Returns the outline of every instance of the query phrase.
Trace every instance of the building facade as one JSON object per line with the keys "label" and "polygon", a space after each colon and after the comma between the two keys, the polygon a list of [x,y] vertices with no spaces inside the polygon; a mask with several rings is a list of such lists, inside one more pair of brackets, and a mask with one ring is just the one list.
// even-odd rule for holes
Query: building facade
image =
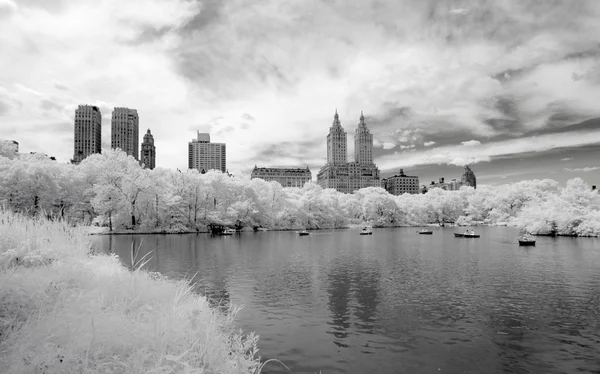
{"label": "building facade", "polygon": [[382,187],[391,194],[396,195],[400,195],[405,193],[414,194],[418,194],[420,191],[419,184],[419,180],[418,176],[409,176],[405,175],[403,169],[400,169],[400,174],[389,177],[382,180]]}
{"label": "building facade", "polygon": [[367,187],[381,187],[381,183],[379,174],[379,170],[373,162],[372,156],[373,138],[366,125],[364,117],[361,111],[359,123],[355,133],[355,162],[347,162],[347,136],[341,125],[338,114],[336,109],[333,123],[327,136],[327,163],[321,169],[317,175],[317,183],[323,188],[333,188],[340,192],[347,193],[352,193],[359,189]]}
{"label": "building facade", "polygon": [[141,147],[141,153],[140,158],[144,166],[144,168],[153,169],[155,168],[156,149],[155,149],[153,136],[149,128],[144,136],[143,141]]}
{"label": "building facade", "polygon": [[210,143],[210,134],[197,132],[197,138],[188,143],[188,169],[196,169],[202,172],[206,172],[210,170],[219,170],[224,173],[227,171],[226,166],[226,143]]}
{"label": "building facade", "polygon": [[111,124],[111,149],[120,149],[137,160],[139,160],[139,117],[136,109],[132,109],[119,107],[115,107],[112,113]]}
{"label": "building facade", "polygon": [[268,181],[275,181],[279,183],[284,187],[297,187],[301,188],[308,182],[312,181],[312,175],[308,167],[304,168],[267,168],[263,167],[259,168],[256,165],[251,174],[251,179],[259,178]]}
{"label": "building facade", "polygon": [[433,181],[432,181],[429,187],[429,189],[434,188],[440,188],[449,191],[455,191],[460,190],[460,188],[464,185],[465,185],[462,181],[458,181],[455,179],[451,179],[453,180],[449,182],[445,182],[445,177],[440,177],[438,184]]}
{"label": "building facade", "polygon": [[100,110],[97,106],[83,105],[79,105],[75,112],[74,127],[74,155],[71,163],[78,164],[84,159],[90,155],[96,153],[101,153],[101,114]]}

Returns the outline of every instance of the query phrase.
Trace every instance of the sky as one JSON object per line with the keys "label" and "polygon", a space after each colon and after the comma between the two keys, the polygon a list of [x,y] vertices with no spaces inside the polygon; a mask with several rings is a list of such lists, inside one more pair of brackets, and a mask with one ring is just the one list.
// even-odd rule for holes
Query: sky
{"label": "sky", "polygon": [[395,174],[402,168],[408,175],[418,175],[422,185],[439,178],[460,179],[464,164],[470,164],[480,183],[494,185],[535,178],[551,178],[561,182],[576,177],[600,186],[600,1],[504,0],[453,1],[449,0],[370,0],[349,2],[340,0],[168,0],[76,0],[0,0],[0,138],[19,141],[21,152],[41,152],[67,163],[73,156],[74,111],[79,104],[97,105],[101,108],[103,149],[110,149],[110,118],[113,107],[137,108],[140,119],[140,140],[149,128],[155,137],[157,167],[187,169],[187,143],[196,137],[197,131],[210,133],[212,141],[227,143],[227,169],[238,177],[248,177],[254,166],[310,167],[314,178],[326,161],[326,139],[336,108],[348,137],[349,160],[353,160],[353,136],[362,110],[374,138],[374,160],[384,177]]}

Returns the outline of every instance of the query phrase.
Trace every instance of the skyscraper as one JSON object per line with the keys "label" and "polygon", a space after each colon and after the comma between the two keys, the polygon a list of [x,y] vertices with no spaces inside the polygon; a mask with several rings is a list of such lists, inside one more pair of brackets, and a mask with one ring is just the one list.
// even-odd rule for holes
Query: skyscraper
{"label": "skyscraper", "polygon": [[373,163],[372,153],[373,139],[373,135],[371,134],[366,126],[364,116],[361,110],[361,114],[359,124],[355,132],[354,143],[355,141],[355,162],[362,165],[367,165]]}
{"label": "skyscraper", "polygon": [[317,175],[317,183],[324,188],[334,188],[340,192],[351,193],[359,189],[367,187],[380,187],[381,185],[379,174],[379,170],[373,162],[372,154],[373,138],[366,125],[362,111],[358,126],[355,132],[355,162],[347,162],[346,151],[347,140],[346,135],[340,123],[337,109],[334,118],[333,124],[327,137],[327,163],[321,169]]}
{"label": "skyscraper", "polygon": [[327,136],[327,163],[332,164],[345,164],[347,161],[347,135],[340,123],[339,116],[336,109],[333,123]]}
{"label": "skyscraper", "polygon": [[118,107],[115,107],[112,113],[111,126],[111,148],[114,149],[118,148],[132,156],[137,160],[139,160],[139,119],[137,111],[138,110]]}
{"label": "skyscraper", "polygon": [[95,153],[101,153],[101,114],[100,110],[97,106],[79,105],[75,112],[74,127],[74,155],[71,161],[75,164],[79,164],[84,159],[88,156]]}
{"label": "skyscraper", "polygon": [[210,134],[197,132],[197,138],[188,143],[188,169],[196,169],[202,172],[206,172],[213,169],[219,170],[224,173],[226,170],[226,143],[210,143]]}
{"label": "skyscraper", "polygon": [[144,165],[144,168],[153,169],[155,168],[155,162],[156,152],[154,144],[154,140],[150,130],[149,128],[144,136],[141,148],[141,159]]}

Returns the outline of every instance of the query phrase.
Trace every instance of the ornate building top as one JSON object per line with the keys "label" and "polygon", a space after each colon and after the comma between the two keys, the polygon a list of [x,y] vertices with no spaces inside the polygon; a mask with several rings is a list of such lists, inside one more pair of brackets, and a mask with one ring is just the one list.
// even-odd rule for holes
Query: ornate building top
{"label": "ornate building top", "polygon": [[154,144],[154,140],[152,135],[150,129],[148,129],[146,134],[144,136],[143,140],[143,144]]}
{"label": "ornate building top", "polygon": [[468,165],[465,165],[465,170],[463,175],[462,176],[461,181],[463,185],[467,185],[476,188],[476,178],[474,173]]}

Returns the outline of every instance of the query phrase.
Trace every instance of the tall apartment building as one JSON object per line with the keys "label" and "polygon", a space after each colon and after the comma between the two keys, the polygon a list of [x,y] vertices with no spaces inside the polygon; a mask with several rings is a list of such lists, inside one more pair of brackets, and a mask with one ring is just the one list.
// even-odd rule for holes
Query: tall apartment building
{"label": "tall apartment building", "polygon": [[381,187],[379,171],[372,158],[373,138],[366,125],[364,116],[361,111],[360,121],[355,132],[355,162],[347,162],[347,141],[346,134],[341,125],[338,114],[336,109],[333,123],[327,138],[327,163],[321,169],[317,175],[317,183],[323,188],[334,188],[339,191],[345,193],[351,193],[359,189],[367,187]]}
{"label": "tall apartment building", "polygon": [[470,186],[476,189],[476,177],[472,169],[467,165],[464,168],[464,172],[461,178],[461,181],[462,185]]}
{"label": "tall apartment building", "polygon": [[210,134],[197,132],[197,138],[188,143],[188,169],[196,169],[202,172],[206,172],[213,169],[226,173],[226,143],[210,143]]}
{"label": "tall apartment building", "polygon": [[382,180],[382,187],[391,194],[396,195],[400,195],[406,193],[415,194],[419,194],[419,180],[418,176],[408,176],[404,173],[403,169],[400,169],[400,174],[389,177]]}
{"label": "tall apartment building", "polygon": [[143,141],[141,147],[141,153],[140,157],[143,164],[144,168],[153,169],[155,168],[156,149],[155,149],[153,136],[149,128],[144,136]]}
{"label": "tall apartment building", "polygon": [[79,105],[75,112],[74,127],[74,155],[71,163],[78,164],[84,159],[90,155],[96,153],[101,153],[101,114],[100,110],[97,106],[83,105]]}
{"label": "tall apartment building", "polygon": [[137,160],[139,160],[139,119],[137,110],[133,109],[119,107],[115,107],[112,113],[111,126],[111,148],[116,149],[118,148],[127,153],[127,155],[133,156]]}
{"label": "tall apartment building", "polygon": [[304,184],[312,180],[312,175],[307,165],[306,169],[300,168],[263,168],[265,167],[258,168],[256,165],[251,174],[251,179],[259,178],[268,181],[276,181],[284,187],[298,187],[302,188]]}

